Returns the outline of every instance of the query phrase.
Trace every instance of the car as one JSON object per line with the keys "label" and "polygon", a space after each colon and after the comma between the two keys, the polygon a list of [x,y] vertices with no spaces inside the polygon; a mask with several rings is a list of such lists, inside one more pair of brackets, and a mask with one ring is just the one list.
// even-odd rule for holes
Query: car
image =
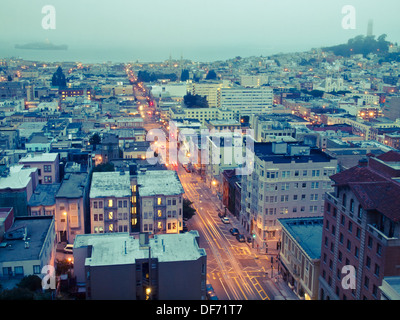
{"label": "car", "polygon": [[247,237],[247,242],[250,243],[252,243],[252,237],[250,236]]}
{"label": "car", "polygon": [[225,224],[229,224],[230,223],[230,219],[227,217],[225,216],[221,218],[221,221]]}
{"label": "car", "polygon": [[218,210],[218,215],[221,219],[222,218],[226,216],[222,211]]}
{"label": "car", "polygon": [[211,293],[208,297],[209,300],[219,300],[216,294],[215,293],[214,291],[213,293]]}
{"label": "car", "polygon": [[237,233],[236,238],[239,242],[245,242],[246,241],[244,235],[240,234],[238,234]]}
{"label": "car", "polygon": [[234,235],[234,236],[239,234],[239,230],[236,228],[231,228],[230,231],[231,234]]}
{"label": "car", "polygon": [[73,244],[67,244],[64,248],[64,253],[71,254],[73,253]]}
{"label": "car", "polygon": [[209,283],[207,283],[206,286],[206,293],[208,294],[212,294],[210,293],[214,292],[214,290],[213,286]]}

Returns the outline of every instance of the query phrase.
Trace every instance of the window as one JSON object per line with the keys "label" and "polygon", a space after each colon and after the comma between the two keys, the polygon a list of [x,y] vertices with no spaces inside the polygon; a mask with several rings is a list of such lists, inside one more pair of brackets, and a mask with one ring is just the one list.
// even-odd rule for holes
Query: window
{"label": "window", "polygon": [[98,214],[94,214],[94,221],[98,221]]}
{"label": "window", "polygon": [[172,201],[172,205],[176,205],[176,199],[173,199]]}
{"label": "window", "polygon": [[127,200],[124,200],[123,203],[124,208],[127,208]]}
{"label": "window", "polygon": [[118,203],[118,208],[122,208],[122,200],[119,200]]}
{"label": "window", "polygon": [[15,276],[16,275],[24,275],[24,273],[23,266],[16,266],[14,269]]}
{"label": "window", "polygon": [[355,247],[355,254],[354,254],[357,259],[359,256],[359,248],[357,247]]}
{"label": "window", "polygon": [[44,172],[51,172],[52,170],[51,169],[51,165],[44,165]]}
{"label": "window", "polygon": [[44,182],[47,183],[52,183],[52,176],[44,176]]}
{"label": "window", "polygon": [[[94,209],[98,208],[98,204],[95,200],[93,203],[93,208],[96,208]],[[63,209],[62,208],[62,210],[63,210]]]}
{"label": "window", "polygon": [[383,254],[382,253],[382,246],[379,244],[377,244],[377,248],[376,253],[379,255]]}
{"label": "window", "polygon": [[303,176],[307,176],[307,170],[303,170]]}
{"label": "window", "polygon": [[352,223],[350,220],[348,223],[348,231],[351,232],[352,232]]}
{"label": "window", "polygon": [[346,194],[343,194],[342,199],[342,203],[343,207],[346,207]]}
{"label": "window", "polygon": [[359,205],[358,208],[358,218],[361,219],[362,219],[363,211],[362,207]]}
{"label": "window", "polygon": [[369,278],[365,276],[364,281],[364,287],[368,289],[369,287]]}
{"label": "window", "polygon": [[372,248],[373,242],[372,236],[371,238],[369,235],[368,240],[368,247],[371,248]]}
{"label": "window", "polygon": [[351,241],[349,240],[347,240],[347,246],[346,246],[349,251],[351,250]]}
{"label": "window", "polygon": [[313,177],[321,175],[320,174],[320,170],[312,170],[312,175]]}
{"label": "window", "polygon": [[113,201],[114,200],[110,199],[108,201],[108,207],[113,207]]}
{"label": "window", "polygon": [[369,268],[370,268],[371,264],[371,260],[370,257],[367,256],[366,259],[366,267]]}
{"label": "window", "polygon": [[375,269],[374,273],[376,276],[380,276],[379,275],[380,268],[379,265],[375,264]]}
{"label": "window", "polygon": [[103,208],[103,201],[99,201],[99,208]]}
{"label": "window", "polygon": [[159,198],[157,198],[157,205],[161,205],[162,204],[162,200],[159,196]]}
{"label": "window", "polygon": [[354,201],[352,198],[350,201],[350,212],[354,213]]}
{"label": "window", "polygon": [[342,233],[340,233],[340,235],[339,240],[342,245],[343,243],[344,238]]}
{"label": "window", "polygon": [[40,265],[34,265],[33,268],[33,273],[36,274],[40,274],[41,272]]}
{"label": "window", "polygon": [[360,239],[361,232],[360,228],[357,228],[356,233],[356,238]]}
{"label": "window", "polygon": [[318,189],[319,187],[319,182],[312,182],[311,184],[311,188],[314,189]]}

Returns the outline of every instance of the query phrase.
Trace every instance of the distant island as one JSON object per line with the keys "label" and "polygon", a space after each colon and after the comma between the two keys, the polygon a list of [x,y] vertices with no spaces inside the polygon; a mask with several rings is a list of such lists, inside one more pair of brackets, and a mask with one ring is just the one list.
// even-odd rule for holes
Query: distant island
{"label": "distant island", "polygon": [[22,45],[16,44],[15,47],[17,49],[39,50],[67,50],[69,46],[65,45],[55,45],[47,41],[45,42],[38,42],[30,43]]}

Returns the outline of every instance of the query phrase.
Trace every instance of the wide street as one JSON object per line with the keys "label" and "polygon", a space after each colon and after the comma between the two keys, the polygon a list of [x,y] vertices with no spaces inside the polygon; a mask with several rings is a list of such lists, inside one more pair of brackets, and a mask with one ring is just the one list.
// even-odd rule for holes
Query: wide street
{"label": "wide street", "polygon": [[[168,166],[169,169],[177,170],[180,180],[185,191],[185,197],[191,201],[196,213],[187,223],[189,230],[198,230],[200,237],[200,247],[205,249],[207,254],[207,282],[211,284],[220,300],[263,300],[286,299],[296,299],[295,294],[290,290],[277,273],[277,263],[271,271],[270,257],[252,247],[252,243],[247,242],[240,242],[230,232],[230,228],[236,228],[244,234],[239,222],[232,214],[228,213],[230,220],[228,224],[223,223],[217,212],[224,212],[222,201],[217,196],[215,190],[210,189],[197,173],[192,172],[188,173],[179,163],[177,166]],[[161,128],[162,124],[155,121],[154,114],[156,108],[149,106],[147,97],[143,86],[134,86],[135,97],[141,103],[137,105],[147,105],[142,108],[145,129]],[[169,150],[167,141],[164,149],[166,156],[165,162],[169,163]],[[161,147],[158,141],[157,148]]]}

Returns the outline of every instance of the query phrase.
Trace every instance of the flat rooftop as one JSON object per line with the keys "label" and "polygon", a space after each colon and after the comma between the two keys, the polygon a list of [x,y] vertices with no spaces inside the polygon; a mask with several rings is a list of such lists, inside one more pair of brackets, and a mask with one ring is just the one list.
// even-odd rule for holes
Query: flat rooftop
{"label": "flat rooftop", "polygon": [[155,235],[154,238],[150,238],[147,246],[141,247],[139,239],[136,239],[127,233],[113,233],[77,235],[74,242],[74,249],[90,246],[92,245],[91,256],[86,258],[85,265],[96,266],[116,265],[127,264],[134,264],[136,260],[149,259],[149,246],[151,249],[151,258],[157,258],[159,262],[188,261],[197,260],[202,256],[206,255],[205,250],[198,247],[197,238],[199,235],[197,231],[191,231],[183,234],[167,234]]}
{"label": "flat rooftop", "polygon": [[58,155],[58,153],[44,153],[40,154],[29,154],[25,157],[19,160],[23,163],[34,162],[53,162],[57,159]]}
{"label": "flat rooftop", "polygon": [[129,171],[123,171],[123,173],[115,171],[116,172],[93,172],[90,193],[90,198],[109,197],[131,197],[131,188]]}
{"label": "flat rooftop", "polygon": [[79,198],[83,196],[85,186],[87,182],[88,176],[88,174],[84,173],[75,174],[73,173],[66,173],[60,187],[60,188],[56,196],[58,198],[72,198],[74,199]]}
{"label": "flat rooftop", "polygon": [[0,177],[0,189],[8,189],[6,188],[15,189],[20,189],[24,188],[28,185],[31,180],[31,174],[38,170],[37,168],[24,168],[23,165],[15,165],[10,167],[10,171],[7,177]]}
{"label": "flat rooftop", "polygon": [[179,195],[184,193],[184,190],[178,176],[177,172],[173,170],[151,170],[143,172],[138,170],[137,183],[139,187],[139,192],[140,196],[170,195]]}
{"label": "flat rooftop", "polygon": [[[310,148],[310,155],[300,155],[278,154],[273,153],[273,142],[254,142],[254,150],[255,156],[262,160],[267,162],[280,163],[290,163],[293,161],[296,163],[307,163],[308,161],[317,162],[328,162],[334,158],[317,148]],[[287,146],[291,145],[289,142]]]}
{"label": "flat rooftop", "polygon": [[306,217],[302,218],[289,218],[277,219],[282,226],[296,241],[302,248],[311,259],[319,259],[321,256],[321,245],[322,241],[323,221],[323,217]]}
{"label": "flat rooftop", "polygon": [[27,238],[29,238],[29,248],[25,248],[25,243],[23,239],[13,240],[4,239],[1,243],[2,247],[0,249],[0,262],[14,261],[35,260],[40,259],[39,255],[43,247],[47,234],[52,231],[49,229],[51,228],[54,216],[42,216],[38,217],[16,217],[12,229],[27,226]]}

